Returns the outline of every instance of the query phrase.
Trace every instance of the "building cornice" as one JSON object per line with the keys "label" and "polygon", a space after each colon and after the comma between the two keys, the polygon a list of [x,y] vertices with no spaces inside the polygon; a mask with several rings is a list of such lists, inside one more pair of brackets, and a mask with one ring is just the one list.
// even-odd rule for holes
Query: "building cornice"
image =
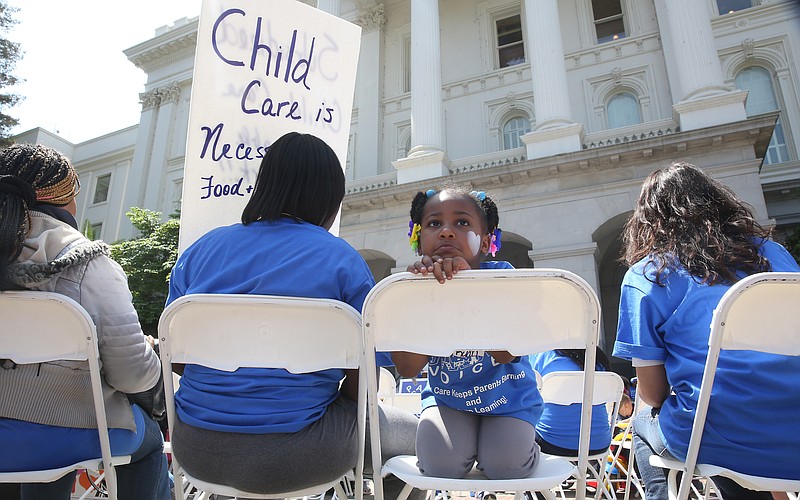
{"label": "building cornice", "polygon": [[190,19],[186,18],[177,21],[171,26],[164,26],[156,30],[156,37],[122,51],[132,63],[145,72],[149,73],[172,64],[177,61],[188,58],[193,58],[196,50],[199,20],[199,16]]}
{"label": "building cornice", "polygon": [[684,132],[675,132],[627,142],[623,142],[532,160],[505,161],[499,160],[460,168],[447,176],[397,185],[393,173],[349,183],[349,188],[343,202],[343,217],[354,210],[384,208],[399,204],[407,205],[417,191],[423,191],[441,184],[446,178],[473,188],[486,188],[490,190],[492,186],[525,184],[559,178],[570,175],[635,167],[644,163],[666,163],[678,158],[727,150],[736,147],[753,147],[758,158],[763,157],[770,140],[778,112],[761,115],[738,122]]}

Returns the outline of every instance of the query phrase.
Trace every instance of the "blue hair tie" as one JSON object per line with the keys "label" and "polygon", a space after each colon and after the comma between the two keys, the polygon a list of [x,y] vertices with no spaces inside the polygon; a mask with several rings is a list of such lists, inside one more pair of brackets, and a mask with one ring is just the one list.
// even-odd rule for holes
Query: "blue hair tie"
{"label": "blue hair tie", "polygon": [[484,201],[486,197],[486,196],[485,192],[481,191],[472,191],[471,190],[470,195],[476,198],[480,201]]}
{"label": "blue hair tie", "polygon": [[429,198],[436,194],[436,191],[432,189],[430,189],[426,191],[426,197]]}

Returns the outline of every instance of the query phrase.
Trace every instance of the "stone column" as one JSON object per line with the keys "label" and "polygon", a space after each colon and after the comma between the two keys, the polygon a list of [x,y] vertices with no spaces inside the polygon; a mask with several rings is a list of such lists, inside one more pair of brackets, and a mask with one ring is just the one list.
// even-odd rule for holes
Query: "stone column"
{"label": "stone column", "polygon": [[340,16],[340,8],[341,0],[317,0],[317,7],[318,9],[331,14],[335,16]]}
{"label": "stone column", "polygon": [[439,22],[438,0],[411,0],[411,107],[412,147],[407,158],[393,162],[393,166],[398,170],[397,179],[398,183],[402,183],[448,175],[448,160],[444,153],[443,115],[441,77],[440,33]]}
{"label": "stone column", "polygon": [[370,9],[360,12],[356,23],[362,27],[361,48],[358,65],[358,77],[356,83],[355,100],[358,112],[354,161],[354,178],[357,179],[379,175],[379,154],[382,150],[381,143],[381,92],[382,72],[381,51],[385,20],[383,4],[378,4]]}
{"label": "stone column", "polygon": [[658,22],[668,69],[668,75],[672,91],[674,115],[679,122],[682,132],[746,119],[744,104],[746,96],[745,91],[733,91],[724,84],[724,78],[718,56],[707,3],[694,0],[656,0]]}
{"label": "stone column", "polygon": [[171,130],[181,93],[181,89],[176,82],[156,89],[159,101],[156,122],[152,125],[155,139],[150,145],[149,155],[146,160],[149,165],[148,173],[145,183],[146,187],[143,199],[143,207],[162,207],[163,197],[163,186],[169,154],[169,146],[171,135]]}
{"label": "stone column", "polygon": [[528,159],[539,158],[582,149],[583,133],[583,125],[572,121],[571,115],[566,71],[558,10],[558,0],[525,0],[526,50],[531,66],[536,126],[534,130],[521,138],[527,147]]}
{"label": "stone column", "polygon": [[158,89],[154,89],[139,94],[139,101],[142,107],[139,124],[137,130],[136,146],[129,171],[128,183],[132,188],[126,189],[123,202],[124,209],[117,214],[118,218],[115,222],[117,229],[116,233],[111,235],[106,231],[105,240],[110,241],[118,239],[128,239],[134,236],[135,230],[125,214],[130,207],[145,207],[144,199],[150,168],[150,153],[153,147],[154,132],[157,122],[160,97]]}

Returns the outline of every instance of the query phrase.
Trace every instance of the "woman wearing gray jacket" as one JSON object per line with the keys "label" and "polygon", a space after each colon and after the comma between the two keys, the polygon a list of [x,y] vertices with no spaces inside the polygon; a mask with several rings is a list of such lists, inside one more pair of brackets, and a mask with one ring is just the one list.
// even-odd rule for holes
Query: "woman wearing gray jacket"
{"label": "woman wearing gray jacket", "polygon": [[[149,390],[159,382],[160,364],[150,339],[142,333],[124,272],[109,256],[105,243],[88,241],[77,229],[75,197],[81,187],[77,175],[68,159],[59,152],[41,145],[16,144],[0,151],[0,290],[28,289],[60,293],[80,303],[92,317],[97,328],[104,394],[113,455],[132,455],[131,464],[118,467],[119,499],[170,499],[167,464],[163,451],[163,440],[157,423],[138,407],[130,404],[125,394]],[[8,472],[61,467],[100,455],[87,363],[66,361],[20,365],[0,358],[0,471]],[[73,472],[53,483],[22,485],[22,498],[69,499],[74,478]]]}

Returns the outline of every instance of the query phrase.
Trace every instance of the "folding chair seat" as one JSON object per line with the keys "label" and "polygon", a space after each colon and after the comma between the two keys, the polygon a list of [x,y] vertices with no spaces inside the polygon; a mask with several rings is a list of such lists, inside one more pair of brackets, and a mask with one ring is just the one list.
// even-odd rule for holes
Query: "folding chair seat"
{"label": "folding chair seat", "polygon": [[[543,378],[540,391],[545,403],[567,405],[582,403],[584,373],[579,371],[557,371],[546,374]],[[616,416],[624,389],[624,384],[620,376],[612,372],[595,372],[593,395],[593,405],[607,405],[609,409],[609,427],[613,430],[616,424]],[[588,469],[597,484],[597,499],[602,493],[608,498],[616,498],[614,492],[604,489],[607,483],[606,464],[609,453],[609,448],[601,453],[589,456],[589,465]],[[578,456],[567,456],[566,458],[572,462],[577,462]]]}
{"label": "folding chair seat", "polygon": [[[698,464],[697,461],[717,366],[721,350],[747,350],[791,356],[800,356],[800,318],[797,313],[800,302],[800,273],[768,272],[751,275],[734,284],[723,296],[713,314],[709,339],[709,351],[703,374],[699,396],[686,458],[683,462],[656,456],[650,457],[650,464],[669,469],[668,480],[670,500],[678,499],[685,500],[689,497],[693,476],[726,476],[751,490],[793,492],[800,491],[800,481],[750,475],[709,464]],[[677,483],[677,474],[680,470],[683,474],[679,489]],[[754,334],[754,332],[769,332],[769,334]]]}
{"label": "folding chair seat", "polygon": [[[555,498],[550,490],[574,474],[579,484],[579,499],[585,495],[585,474],[576,472],[586,470],[588,463],[589,427],[594,379],[595,354],[600,314],[597,298],[590,286],[575,274],[566,271],[549,269],[462,271],[443,286],[431,277],[402,273],[387,277],[375,286],[365,300],[363,314],[364,338],[367,361],[367,376],[373,470],[381,470],[383,476],[393,474],[407,484],[399,498],[404,499],[413,488],[448,491],[513,491],[520,495],[526,491],[538,491],[550,498]],[[583,404],[578,468],[565,459],[542,454],[531,474],[527,478],[504,480],[489,480],[475,469],[462,480],[424,476],[420,473],[415,456],[392,457],[381,469],[381,462],[376,401],[377,387],[374,367],[376,351],[407,351],[433,356],[448,356],[460,349],[505,350],[515,355],[525,355],[557,348],[587,349],[587,365],[582,386]],[[432,312],[422,318],[408,311],[418,311],[423,307]],[[376,499],[382,500],[383,494],[380,482],[376,482]]]}
{"label": "folding chair seat", "polygon": [[[181,297],[170,304],[162,313],[159,324],[160,348],[165,385],[165,395],[170,433],[174,440],[173,427],[176,419],[172,369],[172,363],[193,364],[231,372],[241,367],[262,368],[282,368],[293,373],[307,373],[331,368],[358,369],[364,364],[360,314],[349,305],[335,300],[253,295],[194,294]],[[177,491],[186,491],[182,484],[184,479],[197,490],[193,500],[204,499],[213,494],[244,498],[292,498],[322,494],[333,488],[341,498],[347,497],[339,479],[297,491],[263,494],[242,491],[226,485],[216,484],[192,476],[182,469],[173,454],[173,467]],[[358,404],[358,459],[354,475],[356,484],[362,484],[366,417],[366,389],[365,370],[360,368]],[[361,500],[364,491],[356,487],[356,499]]]}
{"label": "folding chair seat", "polygon": [[109,499],[117,499],[116,466],[130,463],[130,455],[112,456],[110,446],[101,380],[96,328],[90,316],[81,305],[65,295],[38,291],[9,291],[0,293],[0,359],[9,359],[18,364],[30,364],[61,360],[88,362],[101,453],[100,457],[55,469],[15,472],[0,472],[0,483],[38,483],[55,481],[73,470],[84,469],[103,471]]}

